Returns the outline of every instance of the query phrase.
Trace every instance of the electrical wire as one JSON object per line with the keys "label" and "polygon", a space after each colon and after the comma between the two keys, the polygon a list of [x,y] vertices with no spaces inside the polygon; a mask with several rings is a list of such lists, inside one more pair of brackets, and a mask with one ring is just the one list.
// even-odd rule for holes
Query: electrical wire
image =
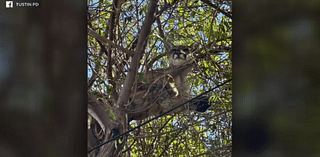
{"label": "electrical wire", "polygon": [[225,82],[220,84],[213,88],[208,90],[207,91],[202,93],[195,97],[186,101],[179,105],[167,111],[160,114],[161,115],[156,116],[145,122],[125,132],[119,135],[118,135],[110,140],[106,142],[100,144],[88,151],[88,153],[92,152],[93,150],[97,149],[106,144],[113,141],[118,139],[124,135],[129,133],[140,127],[145,125],[158,118],[163,116],[180,107],[181,107],[187,103],[200,97],[210,92],[215,89],[220,87],[232,81],[232,79],[230,79]]}

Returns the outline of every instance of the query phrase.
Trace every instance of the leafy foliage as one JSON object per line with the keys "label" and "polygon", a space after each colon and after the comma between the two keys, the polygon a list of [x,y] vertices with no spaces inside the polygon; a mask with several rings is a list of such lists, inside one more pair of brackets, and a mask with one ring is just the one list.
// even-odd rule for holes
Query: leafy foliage
{"label": "leafy foliage", "polygon": [[[143,81],[143,72],[152,69],[165,68],[169,66],[167,58],[163,56],[164,50],[162,39],[178,44],[184,44],[192,47],[197,65],[189,75],[188,80],[192,88],[193,95],[197,95],[227,80],[232,78],[232,48],[232,19],[225,14],[232,15],[231,8],[231,1],[211,0],[192,0],[184,1],[170,0],[159,0],[158,9],[144,53],[140,62],[139,72],[136,79]],[[231,156],[232,136],[231,132],[232,126],[232,87],[230,83],[208,94],[213,105],[207,112],[203,113],[190,112],[167,116],[154,121],[143,127],[130,133],[123,149],[123,156],[168,156]],[[120,2],[120,9],[114,9],[114,2],[103,0],[96,1],[88,0],[88,28],[109,39],[114,43],[134,52],[139,34],[147,13],[147,7],[150,2],[145,0]],[[120,93],[123,82],[130,67],[131,55],[109,46],[105,46],[95,39],[88,35],[88,80],[95,80],[89,90],[103,93],[110,99],[115,98],[115,93]],[[139,122],[134,121],[129,127],[135,127]],[[217,8],[224,11],[222,14]]]}

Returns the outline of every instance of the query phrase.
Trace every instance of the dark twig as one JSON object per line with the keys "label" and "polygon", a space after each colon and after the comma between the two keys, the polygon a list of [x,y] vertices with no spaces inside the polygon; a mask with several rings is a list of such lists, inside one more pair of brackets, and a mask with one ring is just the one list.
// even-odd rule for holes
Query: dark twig
{"label": "dark twig", "polygon": [[231,19],[232,19],[232,15],[229,13],[221,9],[217,6],[214,4],[213,4],[208,0],[202,0],[203,2],[210,6],[214,8],[223,14]]}

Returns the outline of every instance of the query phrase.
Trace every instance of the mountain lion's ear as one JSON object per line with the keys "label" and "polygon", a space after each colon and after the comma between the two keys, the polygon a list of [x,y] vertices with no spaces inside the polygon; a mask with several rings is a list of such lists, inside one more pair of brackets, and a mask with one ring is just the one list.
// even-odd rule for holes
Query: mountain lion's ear
{"label": "mountain lion's ear", "polygon": [[164,45],[167,50],[171,50],[174,46],[175,45],[170,42],[164,42]]}
{"label": "mountain lion's ear", "polygon": [[189,46],[191,49],[191,51],[195,51],[201,48],[201,46],[200,42],[196,42],[194,43]]}

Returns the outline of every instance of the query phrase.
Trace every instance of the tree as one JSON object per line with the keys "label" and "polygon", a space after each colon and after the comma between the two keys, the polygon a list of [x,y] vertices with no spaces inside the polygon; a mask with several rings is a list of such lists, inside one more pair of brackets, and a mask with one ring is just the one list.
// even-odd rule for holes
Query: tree
{"label": "tree", "polygon": [[[187,78],[192,90],[192,95],[195,96],[211,88],[232,78],[231,64],[232,23],[231,1],[210,0],[171,1],[156,0],[144,1],[114,1],[88,1],[88,80],[89,110],[88,151],[96,146],[111,139],[118,133],[122,133],[145,121],[131,121],[129,125],[125,115],[124,108],[128,105],[130,92],[136,82],[144,79],[144,72],[148,70],[168,67],[168,61],[164,53],[163,40],[170,41],[176,44],[184,44],[192,47],[197,64]],[[183,112],[167,115],[153,121],[133,131],[119,139],[106,144],[87,154],[91,156],[130,156],[148,156],[152,155],[161,156],[219,156],[231,156],[232,137],[231,133],[232,119],[231,82],[216,89],[208,94],[212,107],[206,113],[190,112]]]}

